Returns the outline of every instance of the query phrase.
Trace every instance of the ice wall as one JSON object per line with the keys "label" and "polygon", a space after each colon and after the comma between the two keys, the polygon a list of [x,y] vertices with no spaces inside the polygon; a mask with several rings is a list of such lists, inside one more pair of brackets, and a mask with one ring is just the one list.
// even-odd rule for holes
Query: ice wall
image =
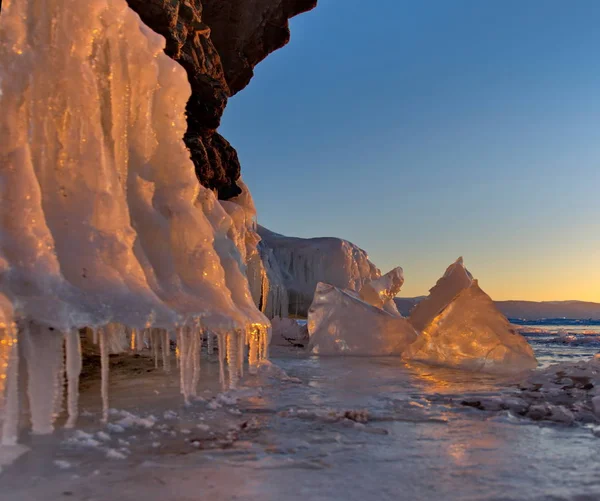
{"label": "ice wall", "polygon": [[431,289],[428,297],[418,303],[409,316],[409,321],[418,331],[422,331],[460,292],[471,285],[473,278],[469,271],[465,267],[461,256],[455,262],[448,267],[444,274],[437,282],[435,286]]}
{"label": "ice wall", "polygon": [[532,349],[523,336],[516,332],[507,319],[498,311],[490,297],[482,291],[475,279],[470,286],[466,288],[443,309],[428,325],[418,338],[403,354],[403,358],[433,364],[477,371],[494,372],[513,372],[533,369],[538,366]]}
{"label": "ice wall", "polygon": [[308,313],[308,327],[310,338],[310,346],[313,352],[324,355],[356,355],[367,356],[400,355],[417,337],[417,333],[406,319],[389,313],[361,300],[359,295],[355,292],[341,289],[328,284],[318,283],[313,302]]}
{"label": "ice wall", "polygon": [[[78,377],[78,340],[71,335],[83,326],[93,327],[101,347],[104,375],[108,375],[108,351],[146,329],[168,346],[168,337],[183,343],[182,387],[189,398],[196,375],[196,357],[201,335],[216,335],[230,368],[230,380],[234,385],[239,377],[246,341],[254,367],[267,353],[269,322],[255,306],[244,271],[256,234],[245,232],[239,216],[250,211],[247,198],[225,209],[210,191],[200,186],[182,139],[186,127],[184,111],[191,90],[184,70],[163,53],[164,39],[144,26],[123,0],[4,0],[0,20],[0,241],[0,288],[19,323],[29,375],[28,389],[34,432],[51,431],[60,376],[65,370],[62,354],[67,339],[66,369],[72,379]],[[107,397],[108,388],[105,376],[103,395]]]}
{"label": "ice wall", "polygon": [[259,226],[257,231],[262,238],[264,245],[270,249],[276,261],[284,280],[284,284],[289,296],[289,314],[305,315],[312,301],[316,287],[319,282],[327,283],[343,289],[359,291],[366,282],[379,278],[381,274],[378,268],[370,262],[366,252],[348,241],[336,238],[312,238],[308,239],[283,236]]}

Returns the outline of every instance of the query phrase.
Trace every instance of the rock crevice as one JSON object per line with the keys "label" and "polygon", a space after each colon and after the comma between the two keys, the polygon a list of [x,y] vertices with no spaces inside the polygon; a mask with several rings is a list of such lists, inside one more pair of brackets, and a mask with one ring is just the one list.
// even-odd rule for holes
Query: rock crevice
{"label": "rock crevice", "polygon": [[198,179],[204,187],[217,191],[220,199],[230,199],[242,192],[236,183],[240,176],[240,163],[235,148],[217,132],[228,99],[248,85],[253,75],[253,68],[269,54],[287,44],[290,38],[289,18],[316,7],[317,0],[127,0],[129,5],[149,27],[166,38],[165,53],[184,67],[192,88],[192,95],[187,106],[188,129],[184,138],[195,166]]}

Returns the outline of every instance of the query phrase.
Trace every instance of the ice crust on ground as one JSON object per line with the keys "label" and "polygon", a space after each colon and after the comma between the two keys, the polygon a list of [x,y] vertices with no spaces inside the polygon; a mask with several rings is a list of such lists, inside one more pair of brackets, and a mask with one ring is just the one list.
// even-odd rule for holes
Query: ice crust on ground
{"label": "ice crust on ground", "polygon": [[476,371],[495,372],[513,372],[537,368],[537,362],[532,349],[523,336],[519,334],[503,315],[498,311],[491,298],[481,290],[475,279],[470,286],[461,292],[427,325],[418,338],[403,354],[403,358],[426,363]]}
{"label": "ice crust on ground", "polygon": [[417,333],[406,319],[389,313],[361,300],[358,294],[323,283],[319,283],[314,294],[314,299],[308,314],[308,327],[310,338],[310,348],[316,353],[326,355],[356,355],[367,356],[400,355],[417,337]]}
{"label": "ice crust on ground", "polygon": [[[64,378],[68,379],[68,426],[73,426],[77,416],[78,378],[82,368],[77,329],[89,326],[101,348],[104,419],[108,419],[109,353],[149,345],[169,372],[170,341],[177,342],[180,352],[182,392],[186,401],[194,396],[199,380],[199,352],[203,336],[218,342],[222,382],[228,367],[228,382],[234,387],[241,375],[245,344],[249,345],[251,369],[268,355],[270,323],[256,305],[246,273],[249,263],[258,255],[253,203],[246,187],[235,201],[222,204],[199,183],[182,138],[186,130],[185,107],[191,91],[184,69],[164,54],[165,39],[148,29],[123,0],[95,0],[86,4],[75,0],[4,0],[0,22],[0,236],[0,326],[2,367],[0,389],[3,444],[16,441],[19,407],[16,376],[18,372],[17,341],[22,342],[33,431],[47,434],[62,409]],[[268,273],[260,272],[262,293]]]}
{"label": "ice crust on ground", "polygon": [[473,278],[469,271],[465,268],[462,257],[459,257],[456,262],[449,266],[442,277],[438,280],[435,286],[431,289],[428,297],[418,303],[409,316],[409,320],[416,330],[421,331],[462,291],[471,285]]}
{"label": "ice crust on ground", "polygon": [[381,274],[378,268],[370,261],[366,252],[355,245],[345,240],[337,238],[300,238],[284,236],[273,232],[259,225],[258,232],[263,240],[263,245],[269,248],[277,264],[289,297],[289,314],[305,314],[310,306],[318,282],[328,283],[340,288],[357,291],[361,289],[366,282],[379,278]]}

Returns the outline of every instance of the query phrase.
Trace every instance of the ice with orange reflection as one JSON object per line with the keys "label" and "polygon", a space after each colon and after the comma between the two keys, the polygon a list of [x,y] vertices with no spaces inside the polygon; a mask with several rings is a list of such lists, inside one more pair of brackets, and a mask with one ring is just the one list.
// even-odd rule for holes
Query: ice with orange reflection
{"label": "ice with orange reflection", "polygon": [[400,355],[417,337],[417,333],[407,320],[363,301],[357,293],[335,287],[328,284],[318,283],[314,298],[308,314],[308,327],[310,338],[310,347],[314,353],[326,355],[352,355],[369,356]]}
{"label": "ice with orange reflection", "polygon": [[417,339],[402,355],[406,359],[437,365],[477,371],[504,373],[521,371],[537,368],[537,362],[532,349],[523,336],[518,333],[504,316],[497,309],[492,300],[479,286],[477,280],[473,280],[471,285],[465,289],[428,324]]}

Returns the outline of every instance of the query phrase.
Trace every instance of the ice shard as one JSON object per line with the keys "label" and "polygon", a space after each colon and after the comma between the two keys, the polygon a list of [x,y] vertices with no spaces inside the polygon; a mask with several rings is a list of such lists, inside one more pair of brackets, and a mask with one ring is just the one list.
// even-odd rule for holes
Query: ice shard
{"label": "ice shard", "polygon": [[400,355],[417,337],[417,333],[406,319],[391,314],[361,300],[357,293],[341,289],[328,284],[319,283],[314,294],[314,299],[308,314],[308,327],[310,338],[310,346],[315,353],[326,355],[362,355],[367,356]]}
{"label": "ice shard", "polygon": [[470,286],[464,289],[430,322],[417,339],[403,354],[403,358],[430,364],[477,371],[507,373],[537,368],[537,362],[532,349],[523,336],[518,333],[504,316],[497,309],[492,300],[479,286],[477,281],[473,280]]}
{"label": "ice shard", "polygon": [[428,297],[418,303],[409,316],[409,320],[416,330],[421,331],[462,291],[471,285],[473,278],[469,271],[465,267],[461,256],[453,264],[449,266],[444,274],[437,282],[435,286],[431,289]]}
{"label": "ice shard", "polygon": [[385,310],[389,313],[400,316],[393,299],[400,291],[404,283],[404,276],[402,267],[397,267],[379,278],[365,283],[359,291],[359,294],[362,300],[372,305]]}

